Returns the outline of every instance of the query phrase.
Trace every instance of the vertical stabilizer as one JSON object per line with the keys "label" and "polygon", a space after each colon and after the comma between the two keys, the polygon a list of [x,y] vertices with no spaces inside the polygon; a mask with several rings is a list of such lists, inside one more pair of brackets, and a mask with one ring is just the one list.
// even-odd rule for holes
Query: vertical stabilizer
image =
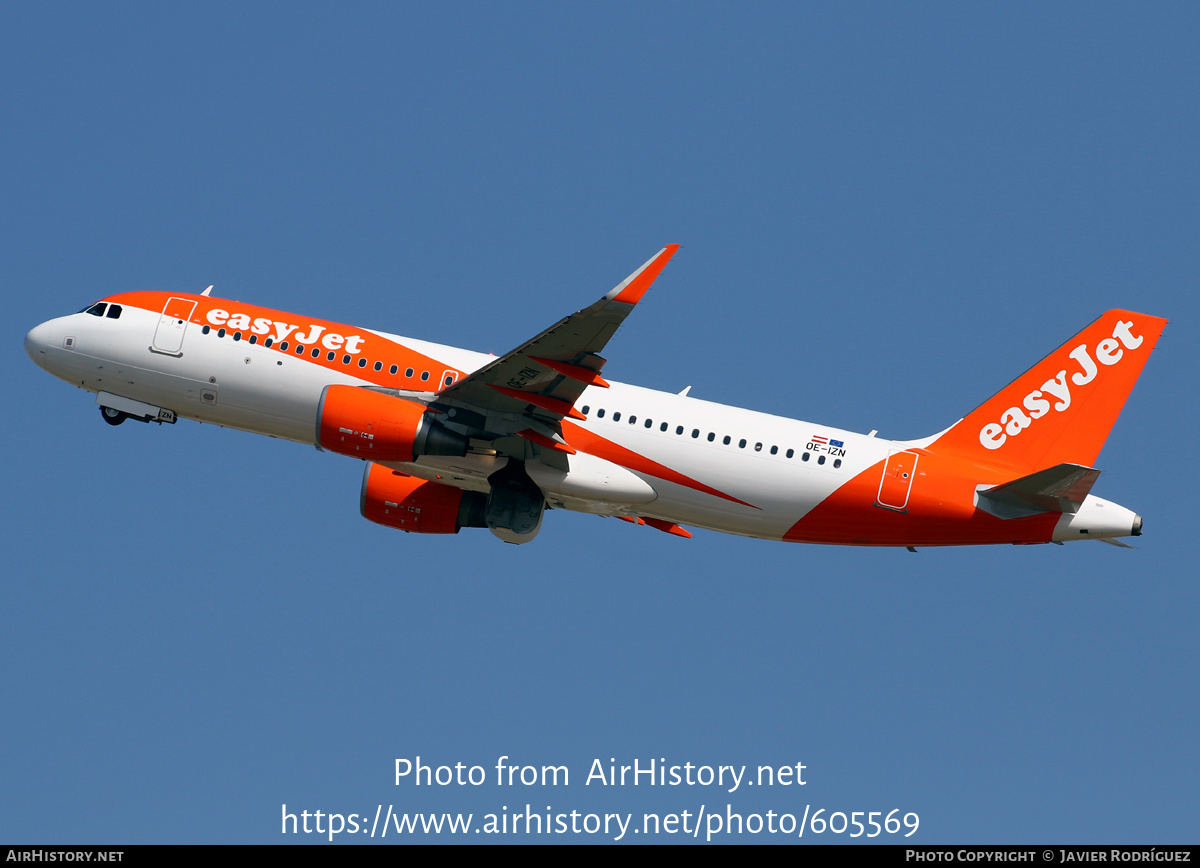
{"label": "vertical stabilizer", "polygon": [[928,446],[931,452],[954,455],[983,463],[1007,467],[1023,474],[1065,463],[1091,467],[1168,320],[1122,310],[1110,310],[993,396]]}

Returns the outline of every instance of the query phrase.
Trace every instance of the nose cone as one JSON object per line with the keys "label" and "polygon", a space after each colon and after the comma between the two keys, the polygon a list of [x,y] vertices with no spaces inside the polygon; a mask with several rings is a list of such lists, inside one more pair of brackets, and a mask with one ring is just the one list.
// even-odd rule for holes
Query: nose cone
{"label": "nose cone", "polygon": [[47,361],[47,353],[51,349],[55,330],[52,320],[37,326],[29,331],[25,338],[24,344],[26,352],[35,363],[44,368]]}

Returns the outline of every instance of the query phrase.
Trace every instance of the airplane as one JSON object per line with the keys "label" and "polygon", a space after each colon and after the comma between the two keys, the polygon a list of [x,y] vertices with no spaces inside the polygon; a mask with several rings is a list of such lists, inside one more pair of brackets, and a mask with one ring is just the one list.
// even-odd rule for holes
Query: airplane
{"label": "airplane", "polygon": [[1091,539],[1129,548],[1120,538],[1142,534],[1141,516],[1090,493],[1100,473],[1092,465],[1168,320],[1122,310],[1108,311],[947,430],[921,439],[897,441],[692,398],[605,380],[601,352],[679,248],[669,244],[602,298],[499,357],[211,296],[211,286],[200,294],[148,291],[123,292],[32,328],[25,340],[26,353],[47,372],[93,393],[106,423],[194,420],[292,440],[365,462],[359,511],[372,522],[408,532],[443,535],[483,526],[504,542],[522,544],[537,536],[547,507],[613,517],[688,538],[690,527],[770,540],[826,544],[905,547],[993,544],[1023,545]]}

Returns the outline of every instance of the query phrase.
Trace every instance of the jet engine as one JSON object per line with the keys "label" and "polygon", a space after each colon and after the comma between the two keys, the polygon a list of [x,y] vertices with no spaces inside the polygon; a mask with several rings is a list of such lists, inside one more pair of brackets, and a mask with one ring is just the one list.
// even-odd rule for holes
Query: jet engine
{"label": "jet engine", "polygon": [[481,492],[468,491],[406,475],[374,463],[368,463],[364,474],[361,493],[360,510],[364,517],[381,525],[410,532],[437,534],[456,534],[463,527],[484,527],[486,498]]}
{"label": "jet engine", "polygon": [[372,461],[410,462],[421,455],[465,456],[469,445],[468,437],[444,427],[422,404],[359,387],[343,385],[331,385],[324,388],[318,407],[316,423],[316,445],[320,449]]}

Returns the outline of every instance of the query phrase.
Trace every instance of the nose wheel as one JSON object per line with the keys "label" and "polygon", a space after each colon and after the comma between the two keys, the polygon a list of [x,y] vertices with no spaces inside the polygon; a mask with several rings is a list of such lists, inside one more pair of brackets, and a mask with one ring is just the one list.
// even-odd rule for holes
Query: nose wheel
{"label": "nose wheel", "polygon": [[113,426],[119,425],[125,421],[127,414],[122,411],[109,407],[101,406],[100,411],[105,422]]}

